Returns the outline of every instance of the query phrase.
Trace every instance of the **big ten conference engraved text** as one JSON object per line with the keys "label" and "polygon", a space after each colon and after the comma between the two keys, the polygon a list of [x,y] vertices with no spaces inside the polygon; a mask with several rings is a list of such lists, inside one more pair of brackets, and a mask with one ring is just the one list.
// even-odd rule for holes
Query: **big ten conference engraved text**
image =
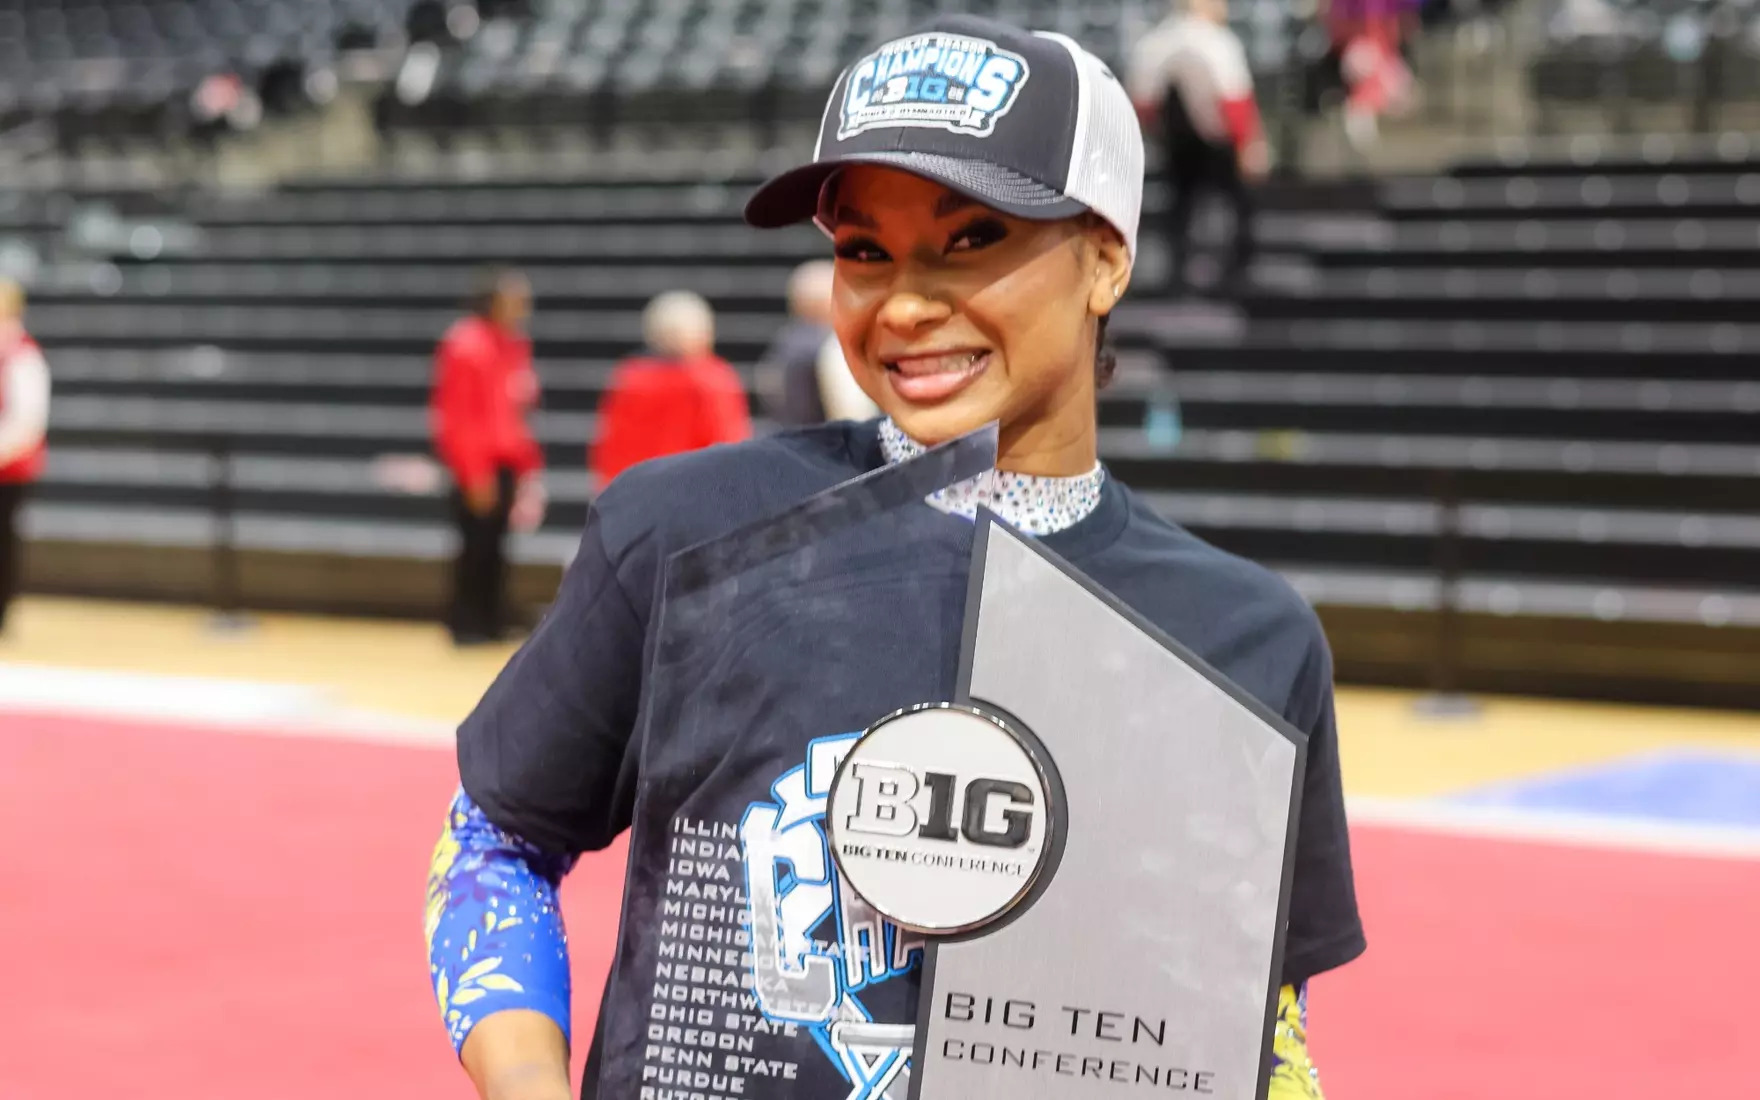
{"label": "big ten conference engraved text", "polygon": [[1216,1072],[1173,1064],[1157,1054],[1166,1046],[1169,1026],[1165,1018],[1069,1005],[1044,1006],[1029,1000],[948,991],[937,996],[939,1013],[947,1023],[982,1030],[982,1038],[963,1033],[941,1039],[939,1054],[943,1059],[991,1069],[1082,1078],[1167,1091],[1206,1095],[1215,1093]]}
{"label": "big ten conference engraved text", "polygon": [[794,1080],[799,1064],[774,1056],[773,1047],[797,1036],[797,1024],[766,1019],[753,992],[753,960],[749,910],[736,825],[678,817],[672,822],[668,866],[656,935],[656,961],[646,1033],[640,1100],[763,1100],[767,1080]]}

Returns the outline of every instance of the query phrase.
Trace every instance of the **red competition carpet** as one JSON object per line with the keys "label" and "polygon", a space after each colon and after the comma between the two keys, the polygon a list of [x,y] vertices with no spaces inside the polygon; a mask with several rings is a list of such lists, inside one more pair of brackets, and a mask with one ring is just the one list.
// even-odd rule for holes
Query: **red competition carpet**
{"label": "red competition carpet", "polygon": [[[455,776],[450,753],[439,750],[4,713],[0,722],[0,951],[0,1096],[5,1100],[443,1098],[472,1095],[445,1042],[428,987],[420,927],[425,866]],[[1745,1094],[1754,1072],[1742,1012],[1760,975],[1760,869],[1754,864],[1364,829],[1357,830],[1358,876],[1372,949],[1360,963],[1316,983],[1311,996],[1313,1044],[1331,1100],[1648,1100]],[[620,851],[584,862],[565,892],[576,960],[578,1017],[587,1028],[607,964],[619,897]]]}

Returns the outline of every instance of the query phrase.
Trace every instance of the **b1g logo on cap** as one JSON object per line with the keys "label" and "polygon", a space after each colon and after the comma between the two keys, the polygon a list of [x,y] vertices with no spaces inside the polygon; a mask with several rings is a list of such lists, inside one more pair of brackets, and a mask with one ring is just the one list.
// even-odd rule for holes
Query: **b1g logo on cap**
{"label": "b1g logo on cap", "polygon": [[871,129],[893,127],[930,127],[983,137],[990,136],[997,120],[1011,109],[1030,74],[1026,60],[989,40],[933,31],[893,41],[862,60],[851,71],[845,88],[837,137],[841,141]]}
{"label": "b1g logo on cap", "polygon": [[903,927],[933,935],[976,931],[1018,907],[1047,868],[1058,828],[1055,780],[1041,747],[1022,731],[976,707],[930,704],[898,713],[871,728],[845,755],[829,792],[826,814],[832,852],[847,884],[882,915]]}

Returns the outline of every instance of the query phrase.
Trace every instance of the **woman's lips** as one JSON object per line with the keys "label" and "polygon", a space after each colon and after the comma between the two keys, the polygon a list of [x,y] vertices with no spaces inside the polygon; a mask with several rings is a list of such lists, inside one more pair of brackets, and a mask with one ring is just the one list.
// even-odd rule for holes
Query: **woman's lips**
{"label": "woman's lips", "polygon": [[989,351],[964,351],[928,356],[918,356],[887,362],[887,375],[894,392],[910,403],[931,403],[944,400],[961,391],[984,372],[990,360]]}

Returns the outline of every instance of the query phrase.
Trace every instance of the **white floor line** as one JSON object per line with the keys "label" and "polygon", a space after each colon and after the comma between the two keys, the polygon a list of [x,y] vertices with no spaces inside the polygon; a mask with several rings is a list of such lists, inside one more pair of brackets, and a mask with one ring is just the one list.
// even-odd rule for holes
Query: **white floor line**
{"label": "white floor line", "polygon": [[451,746],[455,738],[452,724],[340,706],[325,689],[303,685],[260,681],[170,676],[0,662],[0,728],[6,713],[77,715],[140,722],[170,722],[197,727],[402,745]]}
{"label": "white floor line", "polygon": [[456,724],[362,709],[345,708],[332,711],[322,719],[288,729],[277,728],[269,731],[284,735],[301,736],[375,744],[418,747],[451,748],[456,745]]}
{"label": "white floor line", "polygon": [[[407,746],[446,748],[455,744],[454,724],[341,706],[324,689],[287,683],[167,676],[0,662],[0,733],[7,713],[82,715],[126,721],[167,722],[229,731]],[[1356,797],[1348,800],[1349,817],[1356,824],[1442,834],[1575,846],[1751,860],[1760,859],[1760,830],[1493,806],[1464,805],[1431,800]]]}
{"label": "white floor line", "polygon": [[1760,861],[1760,829],[1686,824],[1672,821],[1535,810],[1496,806],[1471,806],[1434,801],[1359,797],[1347,799],[1347,810],[1351,823],[1412,831],[1583,847]]}

